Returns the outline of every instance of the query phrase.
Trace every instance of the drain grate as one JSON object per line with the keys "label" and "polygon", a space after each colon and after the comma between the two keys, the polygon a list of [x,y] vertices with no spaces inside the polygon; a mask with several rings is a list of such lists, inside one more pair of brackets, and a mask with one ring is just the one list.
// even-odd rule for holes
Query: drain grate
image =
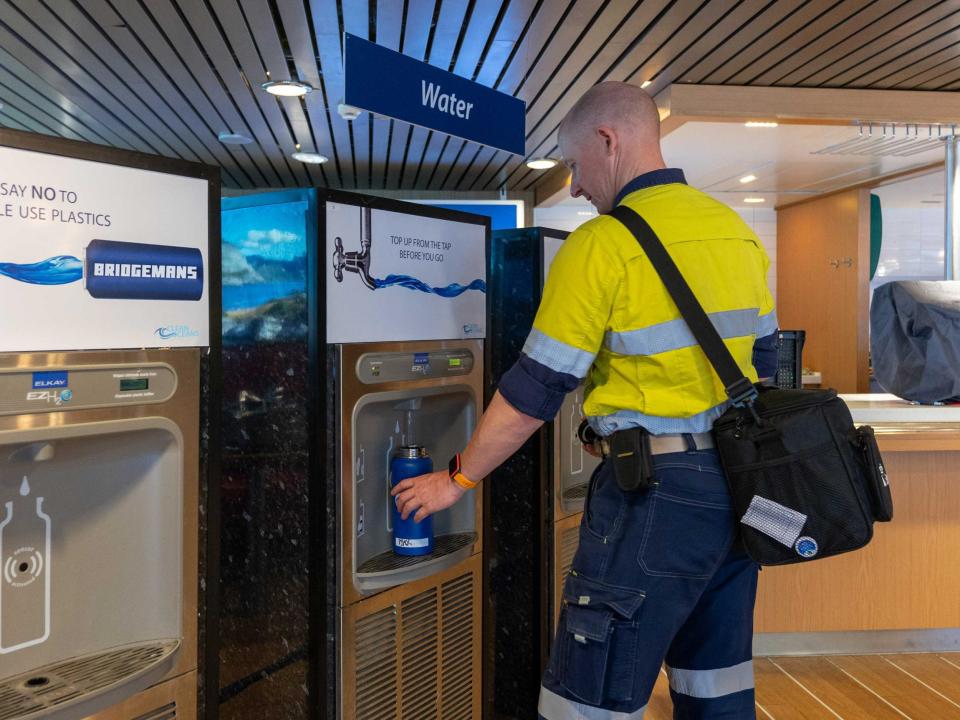
{"label": "drain grate", "polygon": [[179,646],[179,641],[169,640],[121,648],[47,665],[16,676],[0,680],[0,720],[25,719],[31,716],[91,695],[122,681],[144,673],[170,656]]}
{"label": "drain grate", "polygon": [[564,501],[581,500],[585,499],[587,492],[587,484],[585,483],[564,490],[562,497]]}
{"label": "drain grate", "polygon": [[435,537],[433,553],[421,556],[399,556],[390,551],[377,555],[363,563],[357,570],[357,574],[374,573],[410,567],[426,561],[433,560],[471,545],[475,542],[478,536],[474,532],[456,533]]}

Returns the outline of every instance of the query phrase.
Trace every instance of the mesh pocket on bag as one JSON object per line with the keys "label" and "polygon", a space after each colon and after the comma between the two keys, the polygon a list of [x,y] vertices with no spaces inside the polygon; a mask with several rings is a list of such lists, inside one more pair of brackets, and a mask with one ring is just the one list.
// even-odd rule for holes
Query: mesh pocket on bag
{"label": "mesh pocket on bag", "polygon": [[[829,556],[860,548],[872,538],[872,524],[859,497],[860,489],[851,482],[850,469],[834,443],[809,452],[778,458],[768,463],[760,462],[728,469],[728,478],[737,516],[757,521],[741,523],[743,542],[750,556],[762,564],[781,564]],[[767,504],[765,517],[755,506],[753,514],[750,510],[756,496],[772,501],[789,512],[768,512],[773,508]],[[798,531],[798,516],[806,516]],[[768,525],[762,530],[756,528],[765,520]]]}

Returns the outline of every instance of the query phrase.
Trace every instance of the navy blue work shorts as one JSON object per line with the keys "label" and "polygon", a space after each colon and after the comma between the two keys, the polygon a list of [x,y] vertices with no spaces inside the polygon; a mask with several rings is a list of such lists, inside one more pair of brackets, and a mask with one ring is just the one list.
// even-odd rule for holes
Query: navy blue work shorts
{"label": "navy blue work shorts", "polygon": [[676,720],[754,720],[755,714],[752,656],[753,615],[758,568],[737,543],[737,525],[717,451],[704,450],[654,456],[655,487],[647,491],[626,493],[617,486],[610,463],[605,461],[592,476],[580,533],[580,544],[564,587],[557,634],[542,684],[539,709],[541,720],[640,720],[661,669],[668,673]]}

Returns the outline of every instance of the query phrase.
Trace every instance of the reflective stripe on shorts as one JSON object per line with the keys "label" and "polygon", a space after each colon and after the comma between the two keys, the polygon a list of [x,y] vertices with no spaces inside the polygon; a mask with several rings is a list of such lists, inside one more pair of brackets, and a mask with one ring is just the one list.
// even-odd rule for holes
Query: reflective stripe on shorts
{"label": "reflective stripe on shorts", "polygon": [[678,693],[692,697],[708,699],[715,698],[754,688],[754,676],[752,659],[739,664],[724,668],[705,670],[691,670],[666,667],[671,689]]}
{"label": "reflective stripe on shorts", "polygon": [[568,700],[541,685],[538,709],[540,716],[546,720],[642,720],[647,705],[633,712],[622,712],[605,709]]}

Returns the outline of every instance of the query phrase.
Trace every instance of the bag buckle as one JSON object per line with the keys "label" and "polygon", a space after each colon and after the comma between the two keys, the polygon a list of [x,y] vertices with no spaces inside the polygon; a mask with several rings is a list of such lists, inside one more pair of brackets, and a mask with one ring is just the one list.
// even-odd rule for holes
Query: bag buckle
{"label": "bag buckle", "polygon": [[726,393],[736,407],[750,407],[758,396],[758,392],[756,388],[747,377],[743,376],[731,385],[725,388]]}

